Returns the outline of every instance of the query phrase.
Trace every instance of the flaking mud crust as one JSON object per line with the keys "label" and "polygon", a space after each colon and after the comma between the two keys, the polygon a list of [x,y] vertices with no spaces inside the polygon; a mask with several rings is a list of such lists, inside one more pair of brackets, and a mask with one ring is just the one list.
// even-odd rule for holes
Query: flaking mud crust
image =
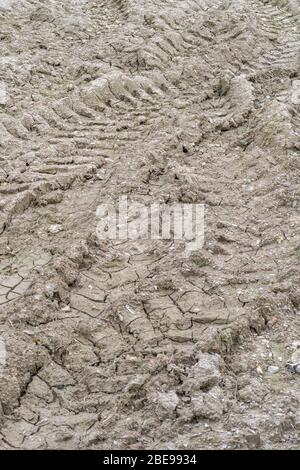
{"label": "flaking mud crust", "polygon": [[[146,0],[56,1],[21,0],[0,3],[0,423],[0,449],[105,449],[300,448],[299,376],[284,367],[300,348],[299,231],[300,109],[300,16],[298,2],[285,0]],[[100,203],[116,202],[124,194],[137,203],[205,203],[205,246],[187,257],[183,242],[161,241],[129,242],[99,241],[96,236],[96,210]]]}

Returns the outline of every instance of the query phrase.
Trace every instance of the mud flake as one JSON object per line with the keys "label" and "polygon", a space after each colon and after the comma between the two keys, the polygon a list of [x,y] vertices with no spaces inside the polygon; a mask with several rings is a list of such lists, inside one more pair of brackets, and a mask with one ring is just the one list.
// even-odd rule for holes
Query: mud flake
{"label": "mud flake", "polygon": [[51,387],[56,387],[60,385],[65,386],[74,385],[75,381],[72,377],[64,368],[52,362],[45,366],[39,371],[39,377],[47,383]]}
{"label": "mud flake", "polygon": [[99,302],[92,300],[94,299],[87,298],[81,295],[74,293],[73,295],[72,293],[70,300],[70,304],[71,308],[73,308],[90,316],[95,318],[98,317],[101,312],[104,308]]}
{"label": "mud flake", "polygon": [[1,286],[7,287],[9,288],[13,288],[19,284],[22,280],[22,277],[17,274],[16,274],[14,275],[13,275],[5,277],[0,277],[0,282]]}

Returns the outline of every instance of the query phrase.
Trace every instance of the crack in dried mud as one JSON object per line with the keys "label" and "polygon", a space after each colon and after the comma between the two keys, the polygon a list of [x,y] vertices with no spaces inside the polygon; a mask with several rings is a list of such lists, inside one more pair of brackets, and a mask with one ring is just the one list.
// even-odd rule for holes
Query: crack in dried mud
{"label": "crack in dried mud", "polygon": [[[0,363],[0,449],[73,449],[300,448],[299,378],[283,366],[299,346],[300,299],[299,280],[300,36],[300,4],[294,0],[152,0],[50,1],[22,0],[0,3],[0,336],[6,349],[5,364]],[[205,203],[205,246],[187,257],[183,241],[99,241],[96,236],[96,208],[103,203],[116,203],[122,194],[139,203]],[[276,362],[279,373],[268,374],[268,367]]]}

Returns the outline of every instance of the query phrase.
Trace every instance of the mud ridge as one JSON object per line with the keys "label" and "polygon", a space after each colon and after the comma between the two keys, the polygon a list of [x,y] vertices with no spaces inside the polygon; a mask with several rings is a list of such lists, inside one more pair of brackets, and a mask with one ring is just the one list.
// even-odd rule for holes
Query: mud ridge
{"label": "mud ridge", "polygon": [[[299,447],[298,377],[285,367],[286,362],[297,359],[299,344],[299,127],[300,123],[299,38],[299,6],[294,1],[224,0],[149,1],[121,0],[66,2],[22,1],[0,11],[1,38],[0,113],[0,336],[0,370],[0,449],[37,449],[220,449],[294,449]],[[173,204],[205,204],[205,242],[203,248],[187,254],[184,240],[102,240],[97,237],[100,204],[116,204],[124,194],[130,201],[147,205],[160,202],[163,210]]]}

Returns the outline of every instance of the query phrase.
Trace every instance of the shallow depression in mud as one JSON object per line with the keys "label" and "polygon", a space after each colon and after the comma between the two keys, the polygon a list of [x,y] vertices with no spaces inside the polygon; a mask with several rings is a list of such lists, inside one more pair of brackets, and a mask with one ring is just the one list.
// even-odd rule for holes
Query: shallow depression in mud
{"label": "shallow depression in mud", "polygon": [[[0,137],[0,448],[41,449],[102,449],[299,448],[299,324],[300,320],[299,263],[299,190],[300,108],[299,56],[300,31],[295,2],[248,0],[147,0],[142,10],[139,0],[16,2],[15,8],[0,0],[1,12]],[[110,219],[98,208],[115,207],[125,195],[132,210],[128,210],[129,229],[135,229],[143,208],[158,207],[159,218],[182,207],[204,207],[204,243],[186,251],[185,239],[168,230],[166,238],[113,237],[107,228]],[[99,225],[105,230],[99,238]]]}

